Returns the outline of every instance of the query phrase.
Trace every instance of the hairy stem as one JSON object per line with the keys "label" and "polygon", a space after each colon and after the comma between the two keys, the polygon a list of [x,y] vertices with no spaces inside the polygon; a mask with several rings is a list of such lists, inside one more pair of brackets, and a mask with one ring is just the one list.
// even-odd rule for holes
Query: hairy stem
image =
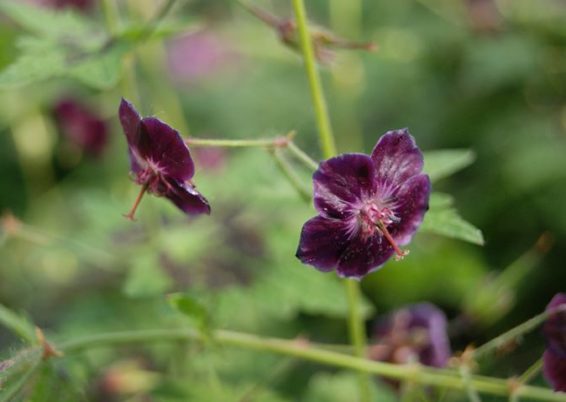
{"label": "hairy stem", "polygon": [[286,148],[301,162],[309,169],[315,170],[319,167],[317,163],[293,142],[292,138],[294,133],[292,131],[289,135],[272,138],[258,139],[206,139],[191,137],[185,139],[185,143],[192,147],[215,147],[238,148],[254,148],[252,147],[266,148],[270,150]]}
{"label": "hairy stem", "polygon": [[[420,384],[465,391],[466,385],[462,378],[454,371],[430,368],[416,364],[408,365],[398,365],[373,361],[327,350],[300,340],[288,340],[273,338],[266,338],[254,335],[222,330],[218,330],[212,333],[213,339],[219,344],[263,352],[280,354],[311,361],[326,365],[359,371],[398,380],[410,380]],[[136,343],[157,342],[202,341],[204,337],[197,332],[189,329],[150,329],[144,330],[107,333],[92,335],[57,344],[57,349],[68,355],[92,348]],[[479,392],[495,395],[506,396],[510,395],[509,385],[507,380],[474,375],[470,375],[469,380],[471,385]],[[566,401],[565,397],[548,389],[531,386],[521,386],[515,392],[526,399],[544,401]]]}
{"label": "hairy stem", "polygon": [[470,402],[482,402],[477,391],[474,387],[471,379],[471,375],[469,367],[465,364],[461,364],[459,368],[459,372],[464,382],[466,389],[466,393]]}
{"label": "hairy stem", "polygon": [[[348,315],[348,324],[351,342],[354,348],[355,355],[361,359],[365,359],[367,354],[366,345],[367,344],[363,319],[360,310],[360,281],[345,279],[344,281],[349,310]],[[369,402],[371,399],[371,390],[369,374],[361,372],[359,375],[359,380],[360,400],[363,402]]]}
{"label": "hairy stem", "polygon": [[482,357],[490,353],[511,341],[516,339],[533,330],[541,324],[552,315],[566,310],[566,306],[558,306],[557,308],[543,312],[524,322],[491,340],[482,345],[473,351],[473,357],[477,359]]}
{"label": "hairy stem", "polygon": [[315,161],[301,149],[292,141],[290,141],[287,146],[287,149],[292,153],[302,162],[308,167],[309,167],[314,170],[318,170],[318,163]]}
{"label": "hairy stem", "polygon": [[237,139],[233,140],[229,139],[205,139],[199,138],[191,137],[184,140],[187,145],[198,147],[276,147],[280,143],[286,140],[284,137],[279,137],[272,139],[243,139],[239,140]]}
{"label": "hairy stem", "polygon": [[298,30],[303,59],[310,89],[312,103],[313,105],[319,134],[319,138],[322,151],[325,158],[330,158],[336,154],[335,142],[331,127],[330,120],[320,78],[316,67],[316,63],[313,46],[307,20],[305,7],[303,0],[292,0],[293,7]]}
{"label": "hairy stem", "polygon": [[[321,81],[316,68],[316,63],[311,35],[309,31],[307,16],[303,0],[292,0],[302,53],[310,89],[311,97],[318,129],[320,145],[324,158],[333,157],[336,153],[335,139],[333,135]],[[349,317],[348,321],[351,340],[357,356],[363,360],[366,356],[366,344],[364,324],[359,310],[360,302],[360,286],[357,281],[344,280],[349,308]],[[371,387],[369,375],[360,372],[359,378],[360,398],[361,402],[369,402],[371,398]]]}
{"label": "hairy stem", "polygon": [[518,379],[519,382],[523,384],[527,384],[532,380],[539,374],[543,367],[543,361],[542,357],[541,357],[524,372]]}
{"label": "hairy stem", "polygon": [[119,28],[119,15],[116,3],[112,0],[104,0],[101,2],[102,10],[106,26],[111,36],[117,35]]}
{"label": "hairy stem", "polygon": [[308,188],[306,187],[301,179],[293,169],[293,168],[285,158],[284,158],[279,149],[275,148],[270,152],[274,159],[278,167],[282,173],[287,179],[304,201],[308,203],[311,201],[311,194]]}

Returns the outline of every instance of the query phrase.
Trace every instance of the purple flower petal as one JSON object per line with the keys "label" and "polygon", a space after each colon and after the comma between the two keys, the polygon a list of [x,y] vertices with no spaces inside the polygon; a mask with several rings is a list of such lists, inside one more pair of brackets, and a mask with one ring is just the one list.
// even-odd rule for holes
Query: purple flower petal
{"label": "purple flower petal", "polygon": [[393,183],[400,183],[421,172],[423,167],[423,157],[413,138],[407,129],[389,131],[382,136],[372,152],[371,157],[375,165],[377,177]]}
{"label": "purple flower petal", "polygon": [[311,265],[320,270],[326,272],[332,270],[337,264],[343,250],[346,246],[348,241],[347,229],[343,221],[318,216],[311,219],[304,224],[302,231],[298,249],[296,255],[303,263]]}
{"label": "purple flower petal", "polygon": [[211,210],[210,206],[206,198],[191,185],[178,182],[172,182],[169,190],[164,195],[180,209],[186,213],[191,215],[202,214],[210,214]]}
{"label": "purple flower petal", "polygon": [[[543,327],[543,332],[546,339],[549,351],[561,358],[566,360],[566,311],[562,311],[552,315],[552,316],[547,319]],[[554,309],[560,306],[566,306],[566,294],[562,293],[557,293],[552,299],[545,310],[548,311]]]}
{"label": "purple flower petal", "polygon": [[428,303],[419,303],[396,311],[377,323],[374,332],[374,342],[380,347],[375,349],[380,354],[374,357],[380,360],[396,363],[408,363],[397,360],[400,358],[415,358],[422,364],[434,367],[445,367],[451,354],[451,350],[447,332],[447,322],[445,314],[435,305]]}
{"label": "purple flower petal", "polygon": [[141,117],[137,111],[132,104],[123,98],[122,99],[119,108],[119,118],[123,129],[127,139],[128,145],[131,147],[135,147],[138,141],[139,131],[141,121]]}
{"label": "purple flower petal", "polygon": [[313,176],[314,192],[314,204],[316,208],[322,216],[334,218],[344,218],[353,205],[365,194],[373,193],[375,191],[374,168],[372,161],[367,155],[361,154],[345,154],[330,159],[321,163]]}
{"label": "purple flower petal", "polygon": [[178,132],[165,123],[158,118],[143,118],[140,127],[140,135],[136,145],[141,157],[149,162],[156,165],[161,174],[178,181],[185,181],[191,179],[194,174],[194,165],[188,148]]}
{"label": "purple flower petal", "polygon": [[351,241],[341,255],[336,270],[339,276],[361,279],[365,275],[378,269],[393,255],[394,251],[393,247],[382,237],[378,236],[373,236],[365,238],[360,235]]}
{"label": "purple flower petal", "polygon": [[566,359],[560,357],[555,354],[552,351],[548,350],[543,354],[543,372],[544,376],[551,385],[554,391],[561,392],[566,392]]}
{"label": "purple flower petal", "polygon": [[427,175],[421,174],[411,178],[403,184],[396,194],[396,200],[398,200],[395,210],[399,219],[399,223],[391,226],[390,232],[395,239],[398,245],[405,245],[409,243],[413,235],[422,222],[425,214],[428,209],[428,204],[431,188],[430,178]]}

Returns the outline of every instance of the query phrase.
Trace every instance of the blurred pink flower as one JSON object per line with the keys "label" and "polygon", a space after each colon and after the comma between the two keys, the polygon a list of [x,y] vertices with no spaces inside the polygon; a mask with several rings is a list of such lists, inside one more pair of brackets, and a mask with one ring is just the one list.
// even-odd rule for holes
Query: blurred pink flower
{"label": "blurred pink flower", "polygon": [[83,12],[88,12],[92,10],[98,2],[98,0],[30,0],[29,3],[51,8],[58,9],[64,9],[68,8]]}
{"label": "blurred pink flower", "polygon": [[78,99],[70,98],[59,99],[54,109],[56,119],[61,131],[66,138],[80,148],[83,152],[96,157],[100,156],[104,151],[108,143],[108,130],[107,123],[98,114],[82,103]]}
{"label": "blurred pink flower", "polygon": [[216,172],[220,171],[225,167],[226,163],[227,156],[225,150],[218,148],[198,148],[193,150],[196,159],[198,164],[202,170],[209,172]]}
{"label": "blurred pink flower", "polygon": [[168,62],[170,71],[174,80],[179,82],[192,83],[202,80],[234,68],[235,64],[239,64],[240,56],[231,44],[226,40],[214,32],[204,30],[198,32],[189,34],[171,41],[168,46]]}

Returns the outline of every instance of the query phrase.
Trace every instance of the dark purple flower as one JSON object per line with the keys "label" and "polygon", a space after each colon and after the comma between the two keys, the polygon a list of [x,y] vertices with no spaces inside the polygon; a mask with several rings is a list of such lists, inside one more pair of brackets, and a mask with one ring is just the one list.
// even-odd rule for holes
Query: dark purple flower
{"label": "dark purple flower", "polygon": [[443,312],[435,306],[429,303],[420,303],[396,311],[377,323],[373,335],[373,342],[369,349],[369,357],[374,360],[383,361],[399,364],[405,364],[415,362],[434,367],[445,367],[451,354],[449,340],[447,334],[447,321]]}
{"label": "dark purple flower", "polygon": [[566,294],[562,293],[558,293],[553,298],[548,305],[546,311],[550,311],[561,307],[562,310],[551,315],[546,321],[543,327],[543,331],[547,344],[547,348],[543,356],[544,368],[544,375],[555,391],[566,392]]}
{"label": "dark purple flower", "polygon": [[83,151],[94,156],[100,156],[104,150],[108,143],[108,128],[106,122],[94,112],[74,98],[64,98],[57,103],[54,110],[57,122],[63,134]]}
{"label": "dark purple flower", "polygon": [[322,271],[336,270],[341,277],[360,278],[380,267],[394,254],[401,258],[408,253],[398,247],[408,244],[420,224],[427,209],[430,191],[430,181],[428,175],[422,174],[423,156],[406,128],[388,132],[380,138],[370,156],[363,154],[344,154],[322,162],[313,176],[314,190],[314,204],[319,214],[304,224],[296,256],[304,263],[311,265]]}
{"label": "dark purple flower", "polygon": [[125,216],[133,220],[135,212],[143,195],[147,191],[158,196],[165,196],[184,212],[190,215],[210,213],[210,207],[207,200],[198,192],[190,180],[194,175],[194,165],[188,148],[178,132],[157,118],[151,117],[142,118],[130,102],[122,99],[119,109],[119,117],[128,143],[131,168],[136,177],[136,182],[142,185],[142,189],[131,211]]}

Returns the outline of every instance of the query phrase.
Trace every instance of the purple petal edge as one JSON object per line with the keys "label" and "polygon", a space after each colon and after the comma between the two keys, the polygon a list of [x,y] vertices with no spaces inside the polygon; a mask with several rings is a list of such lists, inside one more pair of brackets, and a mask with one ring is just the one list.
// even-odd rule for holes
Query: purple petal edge
{"label": "purple petal edge", "polygon": [[371,153],[371,158],[375,165],[377,177],[393,183],[400,183],[421,172],[424,164],[423,156],[414,139],[407,128],[397,130],[392,130],[387,132],[381,137]]}
{"label": "purple petal edge", "polygon": [[337,264],[340,256],[348,241],[347,229],[342,221],[334,219],[328,219],[321,216],[317,216],[307,221],[303,226],[298,248],[295,256],[303,263],[314,267],[323,272],[330,272]]}
{"label": "purple petal edge", "polygon": [[173,182],[171,185],[171,189],[165,193],[165,196],[182,211],[189,215],[196,215],[203,214],[210,215],[211,209],[207,199],[191,185],[179,182]]}
{"label": "purple petal edge", "polygon": [[139,134],[139,126],[142,119],[132,103],[123,98],[122,98],[120,103],[119,110],[119,119],[127,139],[127,141],[130,147],[135,147],[137,143],[137,139]]}
{"label": "purple petal edge", "polygon": [[566,392],[566,359],[558,357],[553,353],[548,350],[543,353],[543,372],[544,376],[549,383],[552,387],[554,391],[561,392]]}

